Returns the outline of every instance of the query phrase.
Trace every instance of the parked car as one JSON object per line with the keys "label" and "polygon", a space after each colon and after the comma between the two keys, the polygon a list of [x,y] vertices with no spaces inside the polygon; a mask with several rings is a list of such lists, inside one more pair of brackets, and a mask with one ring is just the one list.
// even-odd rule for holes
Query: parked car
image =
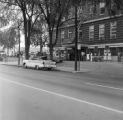
{"label": "parked car", "polygon": [[50,60],[46,60],[46,57],[34,57],[32,58],[28,59],[30,60],[23,60],[23,67],[25,68],[29,68],[42,69],[47,69],[51,70],[51,69],[56,67],[56,62]]}

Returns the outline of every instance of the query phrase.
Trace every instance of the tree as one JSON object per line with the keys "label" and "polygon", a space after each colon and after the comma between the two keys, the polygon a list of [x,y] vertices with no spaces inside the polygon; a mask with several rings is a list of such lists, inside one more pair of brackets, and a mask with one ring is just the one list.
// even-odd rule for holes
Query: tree
{"label": "tree", "polygon": [[9,7],[10,8],[14,6],[21,11],[23,20],[24,31],[25,41],[25,58],[27,59],[29,58],[29,54],[30,44],[31,44],[30,40],[31,32],[33,31],[31,31],[36,21],[39,16],[39,14],[38,10],[35,5],[33,1],[34,0],[10,0],[12,1],[8,0],[0,0],[0,2],[7,4]]}
{"label": "tree", "polygon": [[[53,48],[56,44],[58,39],[59,28],[62,24],[62,19],[64,16],[68,11],[71,6],[74,6],[74,4],[78,4],[77,5],[82,1],[84,2],[82,3],[86,2],[86,0],[75,0],[77,1],[73,0],[36,0],[36,2],[35,2],[38,6],[40,9],[40,10],[44,16],[45,19],[48,26],[49,37],[49,41],[50,55],[51,60],[53,57]],[[56,38],[53,42],[53,35],[55,31],[56,35],[55,33]]]}
{"label": "tree", "polygon": [[1,3],[0,6],[0,27],[2,27],[8,24],[8,22],[9,22],[7,18],[7,14],[5,10],[6,9],[6,5]]}
{"label": "tree", "polygon": [[105,0],[106,4],[106,6],[110,15],[116,15],[117,10],[123,10],[123,0]]}
{"label": "tree", "polygon": [[[49,41],[50,55],[50,59],[53,59],[53,48],[57,42],[59,26],[60,26],[61,22],[62,19],[69,6],[69,4],[70,0],[38,0],[35,2],[40,9],[41,13],[43,14],[45,19],[48,26],[49,37]],[[53,35],[55,31],[56,35],[56,38],[53,42]]]}
{"label": "tree", "polygon": [[46,30],[45,32],[46,28],[46,23],[44,18],[41,14],[38,19],[35,23],[34,27],[32,29],[31,40],[31,44],[35,46],[41,45],[40,46],[40,53],[42,53],[42,48],[45,42],[46,42],[43,38],[42,40],[42,35],[45,34]]}

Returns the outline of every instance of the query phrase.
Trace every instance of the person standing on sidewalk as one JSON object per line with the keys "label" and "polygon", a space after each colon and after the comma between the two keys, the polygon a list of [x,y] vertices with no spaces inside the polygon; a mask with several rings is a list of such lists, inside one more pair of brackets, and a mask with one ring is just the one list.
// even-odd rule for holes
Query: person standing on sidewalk
{"label": "person standing on sidewalk", "polygon": [[118,51],[118,62],[121,62],[121,56],[122,56],[120,51],[119,53]]}
{"label": "person standing on sidewalk", "polygon": [[91,52],[90,54],[90,60],[92,63],[92,61],[93,56]]}
{"label": "person standing on sidewalk", "polygon": [[84,56],[85,54],[82,50],[81,55],[81,60],[84,61]]}

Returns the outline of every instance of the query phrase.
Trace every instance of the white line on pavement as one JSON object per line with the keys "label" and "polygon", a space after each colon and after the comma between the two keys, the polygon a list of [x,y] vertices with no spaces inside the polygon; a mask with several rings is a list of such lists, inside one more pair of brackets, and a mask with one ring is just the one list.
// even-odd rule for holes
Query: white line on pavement
{"label": "white line on pavement", "polygon": [[99,84],[86,82],[85,84],[95,86],[107,88],[118,90],[123,91],[123,89],[121,88],[120,88],[109,86]]}
{"label": "white line on pavement", "polygon": [[119,114],[123,114],[123,111],[116,109],[112,108],[97,104],[83,100],[76,98],[65,95],[58,93],[54,92],[39,88],[29,85],[23,83],[17,82],[11,80],[5,79],[1,79],[4,81],[6,81],[13,84],[20,86],[29,88],[39,91],[43,92],[57,96],[65,98],[71,100],[82,103],[97,107],[105,110],[114,112]]}

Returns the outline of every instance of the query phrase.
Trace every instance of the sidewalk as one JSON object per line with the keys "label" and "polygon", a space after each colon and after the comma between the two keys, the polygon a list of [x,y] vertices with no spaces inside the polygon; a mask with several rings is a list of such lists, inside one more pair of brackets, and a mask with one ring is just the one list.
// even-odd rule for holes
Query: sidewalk
{"label": "sidewalk", "polygon": [[62,63],[58,63],[57,65],[57,69],[61,71],[70,72],[74,72],[72,73],[79,72],[87,72],[91,70],[91,69],[87,67],[83,67],[82,63],[77,63],[77,71],[75,71],[75,67],[74,63],[75,65],[74,61],[63,61]]}
{"label": "sidewalk", "polygon": [[[55,69],[60,71],[71,72],[85,72],[89,71],[89,69],[83,68],[79,68],[79,66],[76,67],[80,69],[76,71],[74,69],[74,62],[72,61],[73,62],[69,61],[65,61],[61,63],[58,63],[56,68]],[[18,61],[9,61],[7,62],[0,62],[0,64],[5,65],[19,66],[18,65]],[[21,68],[22,64],[22,62],[20,65]]]}
{"label": "sidewalk", "polygon": [[[82,73],[87,73],[92,74],[94,75],[103,77],[104,76],[108,76],[114,78],[116,78],[116,81],[118,77],[119,78],[123,79],[123,64],[121,61],[120,63],[116,62],[81,62],[80,65],[80,71],[76,71]],[[58,64],[57,68],[62,71],[73,72],[71,73],[76,73],[74,70],[74,61],[65,61],[62,63]]]}
{"label": "sidewalk", "polygon": [[[118,75],[122,75],[123,67],[123,63],[113,62],[80,62],[80,64],[78,64],[78,68],[81,68],[77,71],[75,71],[74,68],[74,61],[63,61],[62,63],[58,63],[56,68],[55,69],[60,71],[69,72],[74,72],[72,73],[81,72],[79,73],[84,72],[88,72],[99,74],[103,73],[107,74],[111,75],[109,74]],[[12,61],[10,62],[0,62],[0,64],[9,65],[11,65],[18,66],[18,61]],[[22,62],[21,64],[20,66],[22,66]]]}
{"label": "sidewalk", "polygon": [[[0,64],[5,65],[18,66],[18,61],[15,61],[3,62],[0,61]],[[19,65],[22,66],[22,64]]]}

